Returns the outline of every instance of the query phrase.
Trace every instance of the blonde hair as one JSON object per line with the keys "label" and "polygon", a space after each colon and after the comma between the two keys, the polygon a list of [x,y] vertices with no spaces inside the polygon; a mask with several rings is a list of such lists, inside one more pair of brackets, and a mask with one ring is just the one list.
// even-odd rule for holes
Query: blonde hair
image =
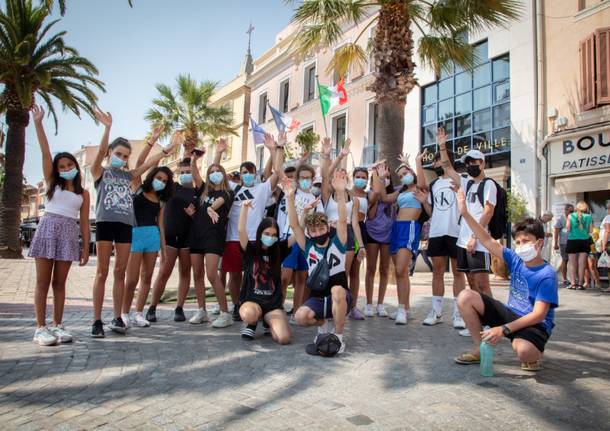
{"label": "blonde hair", "polygon": [[226,174],[226,172],[223,166],[219,164],[211,164],[208,168],[206,174],[206,179],[204,189],[200,199],[202,204],[204,202],[208,194],[211,189],[212,184],[209,179],[209,177],[212,172],[212,168],[218,168],[218,171],[223,174],[223,180],[219,185],[213,185],[219,188],[213,190],[221,190],[225,191],[230,190],[230,188]]}
{"label": "blonde hair", "polygon": [[585,201],[579,201],[576,205],[577,218],[578,222],[579,228],[584,228],[583,219],[583,213],[588,213],[589,209],[589,207]]}

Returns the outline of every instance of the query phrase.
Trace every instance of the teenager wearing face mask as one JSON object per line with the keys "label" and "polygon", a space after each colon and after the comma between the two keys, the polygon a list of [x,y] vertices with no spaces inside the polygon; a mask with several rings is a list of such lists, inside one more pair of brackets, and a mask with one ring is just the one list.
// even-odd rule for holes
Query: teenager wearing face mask
{"label": "teenager wearing face mask", "polygon": [[[96,233],[97,267],[93,290],[94,318],[91,336],[97,338],[105,337],[101,316],[104,298],[105,285],[109,270],[110,258],[114,248],[115,254],[113,293],[113,313],[114,317],[108,327],[115,332],[123,334],[127,331],[121,315],[122,304],[125,287],[125,273],[130,252],[132,239],[132,228],[135,222],[130,184],[133,178],[141,175],[155,165],[164,157],[177,149],[179,142],[175,141],[166,149],[150,158],[146,162],[132,170],[128,169],[127,164],[131,151],[131,146],[125,138],[117,138],[109,145],[109,136],[112,120],[110,113],[96,112],[96,119],[106,127],[97,154],[91,168],[91,172],[97,192],[96,211]],[[105,159],[109,161],[107,166],[102,165]]]}
{"label": "teenager wearing face mask", "polygon": [[[493,256],[504,260],[511,274],[510,290],[507,305],[475,290],[463,290],[458,297],[458,305],[467,327],[472,335],[473,349],[454,359],[457,363],[466,365],[480,363],[480,354],[479,347],[482,340],[494,346],[504,337],[510,339],[513,350],[521,362],[522,369],[528,371],[537,371],[541,369],[540,363],[545,347],[554,326],[554,311],[558,305],[557,276],[554,268],[544,261],[541,255],[545,237],[542,224],[537,219],[527,218],[513,226],[512,235],[515,250],[509,249],[496,242],[469,211],[464,189],[459,189],[458,194],[458,206],[464,220],[479,240]],[[481,330],[483,325],[489,326],[491,329]]]}
{"label": "teenager wearing face mask", "polygon": [[229,273],[228,282],[229,290],[234,307],[233,316],[234,320],[240,320],[239,313],[239,294],[242,282],[242,258],[239,241],[238,230],[239,217],[243,201],[251,200],[253,205],[248,222],[248,231],[250,240],[255,241],[257,228],[265,214],[265,207],[278,182],[278,173],[282,173],[283,165],[283,148],[286,142],[286,133],[279,133],[278,142],[275,142],[273,135],[266,133],[264,143],[269,152],[270,156],[265,167],[265,171],[263,177],[268,179],[260,184],[255,182],[257,171],[254,163],[246,161],[241,164],[240,169],[241,184],[230,183],[234,193],[234,200],[230,211],[224,253],[222,257],[222,273]]}
{"label": "teenager wearing face mask", "polygon": [[[87,264],[89,256],[89,215],[90,199],[88,191],[83,188],[81,182],[81,170],[75,157],[71,153],[61,152],[52,157],[49,145],[43,125],[44,110],[35,105],[32,108],[32,115],[42,155],[42,167],[47,190],[46,195],[45,211],[36,230],[28,255],[36,260],[36,284],[34,300],[36,315],[36,328],[33,341],[39,345],[46,346],[71,342],[73,337],[63,326],[63,315],[65,299],[65,287],[69,271],[73,261],[80,262],[80,267]],[[50,328],[46,326],[46,313],[47,297],[50,285],[53,291],[53,324]],[[79,244],[79,229],[82,236],[82,249]]]}

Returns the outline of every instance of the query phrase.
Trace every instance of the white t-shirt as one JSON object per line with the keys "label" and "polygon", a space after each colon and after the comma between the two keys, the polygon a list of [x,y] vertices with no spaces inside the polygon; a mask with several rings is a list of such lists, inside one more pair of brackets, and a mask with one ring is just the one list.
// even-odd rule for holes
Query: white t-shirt
{"label": "white t-shirt", "polygon": [[456,195],[452,188],[453,183],[452,179],[439,177],[434,183],[432,187],[431,192],[428,196],[428,203],[432,205],[432,198],[434,198],[434,203],[432,216],[430,219],[430,225],[429,238],[433,238],[445,236],[458,237],[460,232],[459,219],[459,214],[456,201]]}
{"label": "white t-shirt", "polygon": [[[288,217],[286,197],[284,194],[279,202],[277,221],[281,232],[280,239],[283,240],[287,239],[292,233]],[[300,219],[305,207],[307,206],[312,202],[316,200],[316,198],[312,193],[303,191],[297,188],[294,199],[297,215]],[[321,202],[316,208],[316,212],[324,212]]]}
{"label": "white t-shirt", "polygon": [[[334,223],[338,222],[339,216],[338,211],[338,207],[337,203],[331,195],[326,205],[325,212],[327,219],[329,223]],[[346,202],[346,212],[347,218],[346,222],[351,225],[351,220],[353,208],[353,201],[351,200]]]}
{"label": "white t-shirt", "polygon": [[248,236],[250,241],[256,240],[256,233],[259,225],[265,215],[266,203],[272,194],[272,190],[270,180],[264,182],[251,187],[242,186],[237,190],[239,185],[231,182],[229,183],[235,194],[234,200],[229,215],[229,219],[226,238],[227,241],[239,241],[238,229],[242,201],[251,200],[254,206],[248,212],[247,226]]}
{"label": "white t-shirt", "polygon": [[602,221],[600,225],[600,231],[599,236],[602,252],[605,248],[605,244],[603,244],[604,237],[605,231],[605,226],[606,224],[610,224],[610,215],[606,215]]}
{"label": "white t-shirt", "polygon": [[[466,202],[468,211],[478,223],[484,211],[484,206],[482,206],[477,195],[478,189],[482,181],[479,183],[474,183],[471,187],[466,196]],[[463,218],[460,220],[460,231],[456,245],[462,248],[466,248],[468,242],[472,236],[473,232]],[[493,180],[487,180],[485,182],[484,195],[483,193],[484,202],[495,206],[497,202],[497,188]],[[467,178],[461,177],[461,187],[466,193],[468,182],[473,178],[469,177]],[[481,245],[480,241],[477,240],[475,250],[488,253],[487,249]]]}

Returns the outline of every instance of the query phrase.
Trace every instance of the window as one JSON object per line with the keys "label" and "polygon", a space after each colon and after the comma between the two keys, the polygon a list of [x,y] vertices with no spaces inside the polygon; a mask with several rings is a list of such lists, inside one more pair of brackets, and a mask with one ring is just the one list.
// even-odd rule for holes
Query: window
{"label": "window", "polygon": [[316,77],[316,67],[315,63],[305,68],[304,79],[304,102],[312,101],[315,97]]}
{"label": "window", "polygon": [[280,98],[279,105],[281,112],[285,113],[288,112],[289,108],[289,80],[286,80],[281,83],[280,84]]}
{"label": "window", "polygon": [[586,5],[586,0],[578,0],[578,11],[581,11],[585,9]]}
{"label": "window", "polygon": [[443,73],[438,81],[422,88],[423,96],[421,116],[422,121],[421,140],[421,149],[428,149],[428,156],[424,163],[429,166],[436,151],[436,135],[438,127],[444,127],[447,135],[447,147],[453,150],[457,160],[470,149],[478,149],[485,153],[501,154],[510,151],[510,60],[508,54],[492,59],[488,59],[488,48],[487,41],[474,46],[477,64],[472,73],[456,68],[451,68]]}
{"label": "window", "polygon": [[346,114],[342,114],[332,118],[332,123],[333,143],[337,151],[342,148],[346,138],[346,118],[347,120]]}
{"label": "window", "polygon": [[379,108],[377,102],[372,102],[368,104],[368,136],[367,145],[363,147],[363,153],[361,161],[361,165],[368,166],[374,163],[377,159],[377,139]]}
{"label": "window", "polygon": [[258,123],[261,124],[265,123],[267,118],[267,103],[268,101],[267,96],[267,92],[260,94],[259,98],[258,119]]}
{"label": "window", "polygon": [[262,145],[257,145],[256,150],[256,159],[257,171],[259,172],[263,172],[264,168],[264,146]]}
{"label": "window", "polygon": [[582,106],[582,110],[589,110],[605,104],[610,103],[610,27],[598,29],[592,34],[580,42],[580,91]]}

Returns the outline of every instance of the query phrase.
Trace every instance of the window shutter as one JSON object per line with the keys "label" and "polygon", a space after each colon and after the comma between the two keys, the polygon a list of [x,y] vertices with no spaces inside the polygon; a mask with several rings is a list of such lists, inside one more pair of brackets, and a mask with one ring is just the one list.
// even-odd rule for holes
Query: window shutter
{"label": "window shutter", "polygon": [[596,54],[597,90],[597,104],[606,104],[610,103],[610,27],[596,29],[596,46],[595,50]]}
{"label": "window shutter", "polygon": [[595,35],[592,34],[580,42],[580,49],[581,89],[580,87],[581,96],[582,110],[588,110],[595,107],[595,43],[594,45]]}

